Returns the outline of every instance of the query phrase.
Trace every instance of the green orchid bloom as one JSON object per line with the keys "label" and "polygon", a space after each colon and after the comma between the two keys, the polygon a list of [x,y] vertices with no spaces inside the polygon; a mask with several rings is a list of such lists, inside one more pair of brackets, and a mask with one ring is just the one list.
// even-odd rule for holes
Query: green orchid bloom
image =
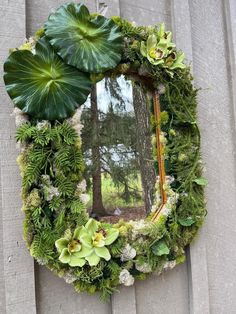
{"label": "green orchid bloom", "polygon": [[185,58],[185,54],[182,52],[172,52],[165,60],[163,67],[165,67],[167,72],[172,78],[173,76],[173,70],[178,69],[176,68],[182,69],[186,68],[186,66],[183,62]]}
{"label": "green orchid bloom", "polygon": [[161,24],[161,25],[157,34],[153,34],[149,35],[146,44],[143,40],[141,43],[140,51],[142,55],[148,59],[151,64],[155,65],[164,64],[164,58],[168,56],[171,52],[175,45],[171,40],[172,40],[172,33],[170,32],[166,32],[165,29],[164,24]]}
{"label": "green orchid bloom", "polygon": [[59,259],[62,263],[67,264],[68,264],[73,267],[77,266],[82,267],[86,263],[85,256],[91,253],[91,249],[81,243],[79,238],[80,236],[79,232],[78,232],[80,228],[76,228],[74,232],[73,237],[70,231],[66,233],[64,237],[57,240],[55,243],[57,250],[60,254]]}
{"label": "green orchid bloom", "polygon": [[[87,225],[77,228],[77,232],[76,236],[79,237],[80,242],[86,247],[86,252],[85,260],[87,260],[90,266],[96,266],[99,262],[101,258],[107,261],[111,259],[110,253],[107,247],[114,242],[117,238],[119,234],[119,230],[115,228],[108,228],[104,227],[101,223],[91,218],[86,224]],[[87,254],[88,250],[90,254]]]}

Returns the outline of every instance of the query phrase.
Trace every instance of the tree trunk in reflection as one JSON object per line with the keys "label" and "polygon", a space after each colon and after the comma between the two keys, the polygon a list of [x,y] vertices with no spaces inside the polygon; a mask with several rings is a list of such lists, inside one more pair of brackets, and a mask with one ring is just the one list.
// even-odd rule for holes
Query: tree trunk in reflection
{"label": "tree trunk in reflection", "polygon": [[137,144],[139,159],[141,175],[144,197],[145,207],[147,212],[150,212],[152,204],[153,199],[153,195],[156,177],[154,167],[152,153],[151,133],[150,116],[150,111],[146,95],[142,87],[135,85],[133,87],[133,103],[136,121],[137,129],[136,128],[137,136]]}
{"label": "tree trunk in reflection", "polygon": [[97,99],[96,86],[94,86],[91,93],[91,113],[92,135],[92,165],[93,169],[92,174],[93,189],[92,212],[93,213],[101,216],[106,214],[102,199],[102,187],[101,164],[100,147],[99,142],[100,144],[99,137],[99,119],[98,112]]}

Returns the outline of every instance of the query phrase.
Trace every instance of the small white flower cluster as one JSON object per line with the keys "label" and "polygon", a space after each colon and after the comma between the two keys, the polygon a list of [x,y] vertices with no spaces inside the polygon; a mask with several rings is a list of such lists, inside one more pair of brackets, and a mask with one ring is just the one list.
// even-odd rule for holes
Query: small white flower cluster
{"label": "small white flower cluster", "polygon": [[126,245],[122,251],[121,253],[121,257],[120,258],[122,262],[132,260],[136,255],[136,250],[129,245],[131,244],[126,244]]}
{"label": "small white flower cluster", "polygon": [[46,120],[41,120],[43,121],[38,122],[36,126],[37,129],[40,130],[44,128],[49,127],[51,126],[50,122]]}
{"label": "small white flower cluster", "polygon": [[13,111],[13,115],[15,116],[15,123],[17,128],[21,126],[24,122],[25,123],[29,121],[28,115],[26,114],[18,108],[16,106]]}
{"label": "small white flower cluster", "polygon": [[55,196],[59,196],[60,194],[58,188],[53,186],[51,186],[47,188],[47,195],[46,199],[47,201],[51,201]]}
{"label": "small white flower cluster", "polygon": [[41,177],[43,182],[42,187],[44,191],[45,197],[47,201],[51,201],[55,196],[59,196],[60,194],[58,188],[53,186],[51,182],[50,177],[49,175],[42,175]]}
{"label": "small white flower cluster", "polygon": [[78,183],[76,188],[75,195],[78,196],[79,196],[80,200],[86,205],[89,201],[90,200],[90,196],[86,193],[85,194],[86,190],[86,180],[84,179],[79,183]]}
{"label": "small white flower cluster", "polygon": [[80,199],[85,205],[89,202],[90,198],[91,197],[87,194],[85,193],[81,193],[83,194],[80,194]]}
{"label": "small white flower cluster", "polygon": [[163,84],[159,84],[157,87],[158,93],[160,94],[164,94],[166,91],[165,85]]}
{"label": "small white flower cluster", "polygon": [[147,263],[139,264],[136,263],[135,266],[135,268],[139,271],[143,273],[150,273],[152,270],[151,266]]}
{"label": "small white flower cluster", "polygon": [[83,124],[81,124],[81,118],[82,110],[83,109],[79,108],[75,111],[75,114],[69,119],[68,120],[68,121],[71,125],[76,131],[79,136],[81,135],[81,131],[83,127]]}
{"label": "small white flower cluster", "polygon": [[86,190],[87,184],[86,186],[86,181],[84,178],[78,185],[77,183],[76,192],[85,192]]}
{"label": "small white flower cluster", "polygon": [[130,225],[132,226],[132,232],[131,236],[132,240],[136,240],[142,233],[142,231],[148,224],[148,222],[142,219],[138,221],[130,221]]}
{"label": "small white flower cluster", "polygon": [[64,279],[66,283],[70,284],[74,282],[76,279],[77,281],[77,277],[68,272],[69,273],[67,273],[63,276],[63,280]]}
{"label": "small white flower cluster", "polygon": [[134,278],[127,269],[124,269],[120,272],[119,277],[119,283],[124,285],[125,286],[130,286],[134,284]]}
{"label": "small white flower cluster", "polygon": [[174,260],[170,261],[169,261],[164,264],[163,270],[165,271],[173,269],[176,265],[176,261]]}
{"label": "small white flower cluster", "polygon": [[[170,186],[171,183],[175,180],[173,176],[167,176],[165,177],[166,181],[163,187],[167,195],[167,201],[165,205],[163,207],[161,213],[164,215],[168,216],[170,213],[173,207],[177,202],[179,196],[178,193],[174,192]],[[156,192],[155,197],[154,204],[151,209],[152,212],[156,211],[156,210],[161,204],[160,185],[160,178],[158,175],[156,183]]]}

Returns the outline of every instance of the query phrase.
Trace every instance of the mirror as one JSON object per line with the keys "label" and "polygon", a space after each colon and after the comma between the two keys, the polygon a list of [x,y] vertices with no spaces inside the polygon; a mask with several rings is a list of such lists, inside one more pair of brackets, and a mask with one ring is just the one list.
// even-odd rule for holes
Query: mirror
{"label": "mirror", "polygon": [[149,102],[142,88],[133,84],[122,75],[114,79],[107,77],[95,85],[89,98],[82,108],[83,109],[81,119],[84,126],[82,132],[82,149],[86,165],[85,174],[87,185],[87,191],[90,196],[90,200],[87,205],[90,215],[96,218],[114,222],[122,218],[126,220],[144,218],[151,208],[156,175],[155,173],[152,152]]}

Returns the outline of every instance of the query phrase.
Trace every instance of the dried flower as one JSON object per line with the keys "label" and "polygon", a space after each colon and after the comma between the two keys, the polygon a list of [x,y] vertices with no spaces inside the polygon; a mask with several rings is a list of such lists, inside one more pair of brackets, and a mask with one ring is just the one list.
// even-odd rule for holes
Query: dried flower
{"label": "dried flower", "polygon": [[90,196],[88,194],[82,193],[80,196],[81,201],[85,204],[87,204],[89,202],[90,198]]}
{"label": "dried flower", "polygon": [[121,260],[122,262],[132,260],[136,255],[136,250],[129,245],[131,244],[126,244],[126,245],[122,251],[121,256]]}
{"label": "dried flower", "polygon": [[119,278],[119,283],[124,285],[126,286],[130,286],[134,284],[134,278],[129,272],[127,269],[123,269],[120,273]]}
{"label": "dried flower", "polygon": [[135,266],[137,270],[143,273],[150,273],[152,270],[151,266],[147,263],[139,264],[136,263]]}
{"label": "dried flower", "polygon": [[21,126],[24,123],[28,122],[29,118],[28,120],[28,115],[26,114],[18,108],[16,106],[13,111],[13,115],[15,116],[15,123],[17,128]]}

